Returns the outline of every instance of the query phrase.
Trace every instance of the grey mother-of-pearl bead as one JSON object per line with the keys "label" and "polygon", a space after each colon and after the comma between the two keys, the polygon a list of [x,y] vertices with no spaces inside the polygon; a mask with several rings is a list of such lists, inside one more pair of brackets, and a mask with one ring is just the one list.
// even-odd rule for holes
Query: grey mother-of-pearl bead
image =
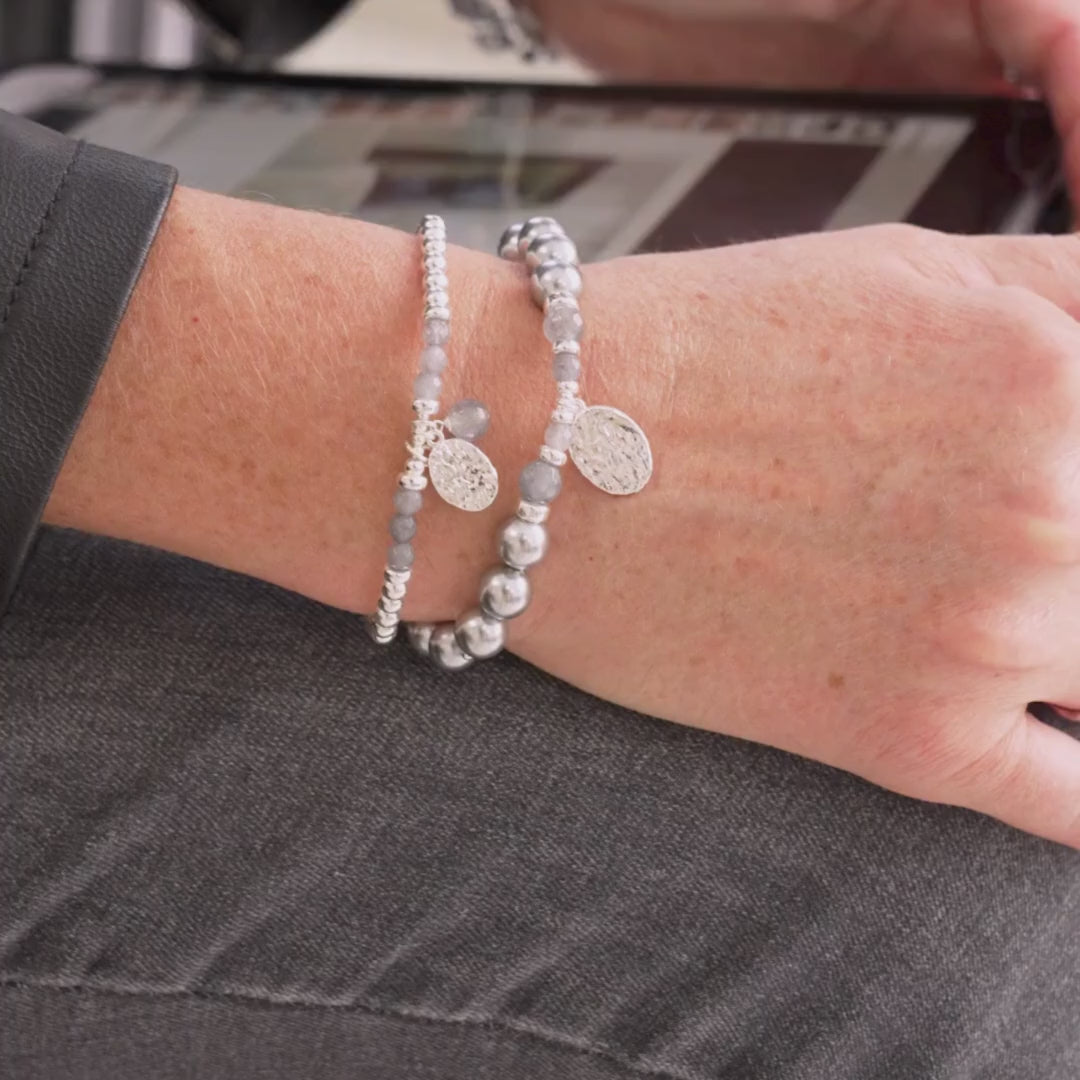
{"label": "grey mother-of-pearl bead", "polygon": [[443,623],[436,626],[430,635],[428,643],[428,655],[439,668],[446,671],[460,671],[475,663],[474,658],[462,649],[456,637],[454,624]]}
{"label": "grey mother-of-pearl bead", "polygon": [[474,399],[465,399],[454,404],[446,415],[446,426],[454,437],[469,440],[478,439],[486,433],[490,425],[490,412],[482,402]]}
{"label": "grey mother-of-pearl bead", "polygon": [[407,489],[400,489],[395,492],[393,501],[396,512],[403,515],[414,515],[421,510],[423,503],[423,496],[421,492]]}
{"label": "grey mother-of-pearl bead", "polygon": [[414,560],[414,551],[410,542],[399,542],[392,545],[389,549],[387,557],[387,565],[394,570],[406,570],[412,567]]}
{"label": "grey mother-of-pearl bead", "polygon": [[459,618],[455,626],[455,633],[458,643],[465,652],[476,659],[485,659],[493,657],[504,648],[507,636],[505,623],[476,607]]}
{"label": "grey mother-of-pearl bead", "polygon": [[514,517],[503,525],[499,534],[499,556],[510,567],[523,570],[540,562],[548,551],[548,535],[546,527],[542,524],[527,522]]}
{"label": "grey mother-of-pearl bead", "polygon": [[425,344],[443,346],[449,339],[449,322],[445,319],[431,317],[425,320],[423,334]]}
{"label": "grey mother-of-pearl bead", "polygon": [[481,580],[480,593],[481,608],[496,619],[512,619],[523,613],[527,608],[531,599],[531,585],[525,572],[500,565],[488,571]]}
{"label": "grey mother-of-pearl bead", "polygon": [[390,519],[389,531],[392,538],[396,543],[405,543],[411,541],[417,533],[417,527],[415,519],[412,515],[396,514]]}
{"label": "grey mother-of-pearl bead", "polygon": [[546,461],[538,460],[525,465],[520,475],[519,486],[522,498],[529,502],[540,503],[549,503],[559,495],[562,485],[561,474],[556,466]]}
{"label": "grey mother-of-pearl bead", "polygon": [[553,261],[541,263],[533,272],[531,278],[531,289],[534,302],[542,308],[547,300],[559,294],[565,294],[575,297],[580,296],[583,288],[583,279],[580,271],[575,265]]}

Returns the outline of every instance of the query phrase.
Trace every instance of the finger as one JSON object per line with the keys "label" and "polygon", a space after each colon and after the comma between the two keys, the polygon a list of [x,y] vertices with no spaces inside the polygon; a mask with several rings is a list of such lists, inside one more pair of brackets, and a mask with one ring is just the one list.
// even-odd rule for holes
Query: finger
{"label": "finger", "polygon": [[1039,86],[1052,110],[1063,145],[1063,162],[1070,190],[1080,198],[1080,7],[1075,0],[982,0],[977,5],[983,35],[987,44],[1001,59],[1004,65],[1018,72],[1023,79]]}
{"label": "finger", "polygon": [[945,801],[990,815],[1019,829],[1080,850],[1080,741],[1025,712],[1006,730],[1005,737],[995,736],[992,742],[947,780]]}

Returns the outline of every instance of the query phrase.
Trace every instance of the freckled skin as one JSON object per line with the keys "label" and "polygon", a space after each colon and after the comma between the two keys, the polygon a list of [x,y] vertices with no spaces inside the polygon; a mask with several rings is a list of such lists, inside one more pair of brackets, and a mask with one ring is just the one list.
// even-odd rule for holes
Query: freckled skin
{"label": "freckled skin", "polygon": [[[1064,238],[954,238],[893,226],[681,254],[624,259],[585,268],[583,359],[588,396],[624,408],[649,434],[657,467],[652,483],[633,498],[604,497],[567,466],[550,522],[551,554],[531,573],[535,602],[511,627],[510,649],[586,691],[661,718],[771,744],[847,769],[910,796],[964,805],[1080,848],[1080,743],[1025,714],[1037,699],[1080,710],[1080,495],[1073,465],[1080,440],[1080,239]],[[421,347],[416,238],[391,230],[180,190],[172,205],[49,505],[49,520],[175,550],[356,611],[371,610],[380,587],[391,499],[408,431],[410,383]],[[496,419],[484,447],[507,476],[535,457],[551,405],[550,353],[519,268],[480,253],[450,250],[455,300],[449,376],[461,390],[481,387]],[[491,562],[494,531],[517,505],[512,483],[489,514],[464,515],[426,499],[407,617],[446,620],[474,603],[478,579]]]}

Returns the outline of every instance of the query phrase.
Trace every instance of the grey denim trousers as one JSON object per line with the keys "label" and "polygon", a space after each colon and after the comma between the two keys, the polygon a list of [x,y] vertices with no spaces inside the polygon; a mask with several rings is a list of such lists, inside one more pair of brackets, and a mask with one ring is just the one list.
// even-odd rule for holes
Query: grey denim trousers
{"label": "grey denim trousers", "polygon": [[0,1075],[7,1080],[279,1080],[491,1080],[929,1078],[1076,1080],[1080,1075],[1080,855],[965,811],[908,800],[833,769],[769,748],[655,721],[598,702],[507,656],[457,678],[437,673],[398,647],[377,651],[356,618],[251,580],[148,549],[47,529],[0,629],[0,935]]}

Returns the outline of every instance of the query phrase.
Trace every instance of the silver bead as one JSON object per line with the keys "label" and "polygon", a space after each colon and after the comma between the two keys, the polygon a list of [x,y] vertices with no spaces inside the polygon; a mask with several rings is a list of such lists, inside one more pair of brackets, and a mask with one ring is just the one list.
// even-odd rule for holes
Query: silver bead
{"label": "silver bead", "polygon": [[428,289],[434,289],[446,291],[449,286],[449,279],[445,272],[437,270],[427,273],[426,284]]}
{"label": "silver bead", "polygon": [[403,600],[406,594],[406,585],[398,582],[386,582],[383,587],[382,594],[386,599],[395,600]]}
{"label": "silver bead", "polygon": [[580,356],[581,350],[581,346],[579,342],[575,340],[564,339],[553,344],[552,350],[554,355],[567,355]]}
{"label": "silver bead", "polygon": [[429,273],[440,272],[445,272],[447,265],[446,256],[440,252],[431,252],[424,255],[424,267]]}
{"label": "silver bead", "polygon": [[394,629],[399,623],[399,617],[396,613],[390,612],[380,607],[376,612],[373,618],[376,624],[385,629]]}
{"label": "silver bead", "polygon": [[521,257],[518,246],[521,232],[523,227],[522,223],[510,224],[500,238],[497,250],[501,258],[508,260],[515,261]]}
{"label": "silver bead", "polygon": [[519,235],[518,248],[520,257],[525,258],[529,246],[535,237],[543,233],[553,233],[566,235],[564,231],[557,221],[553,218],[545,216],[535,216],[528,219],[523,223]]}
{"label": "silver bead", "polygon": [[526,264],[532,270],[548,260],[574,265],[578,265],[578,253],[575,245],[564,233],[548,231],[536,233],[525,254]]}
{"label": "silver bead", "polygon": [[383,598],[380,603],[382,610],[396,615],[400,613],[403,603],[403,599],[395,599]]}
{"label": "silver bead", "polygon": [[489,570],[481,580],[480,593],[481,609],[496,619],[510,619],[516,617],[526,610],[531,599],[531,585],[524,572],[500,566]]}
{"label": "silver bead", "polygon": [[433,312],[438,309],[447,310],[449,305],[449,293],[443,289],[429,288],[426,294],[426,301],[427,309]]}
{"label": "silver bead", "polygon": [[541,448],[539,454],[540,460],[553,466],[560,468],[566,464],[568,459],[566,452],[545,444]]}
{"label": "silver bead", "polygon": [[396,636],[397,627],[390,628],[381,625],[372,617],[367,617],[364,621],[365,627],[372,640],[378,644],[382,645],[389,644]]}
{"label": "silver bead", "polygon": [[455,627],[455,635],[458,643],[465,652],[477,659],[486,659],[494,656],[504,648],[506,640],[506,628],[504,623],[478,608],[470,611],[459,618]]}
{"label": "silver bead", "polygon": [[387,567],[384,572],[384,583],[391,583],[407,584],[411,577],[411,569],[403,570],[397,570]]}
{"label": "silver bead", "polygon": [[424,475],[419,475],[407,472],[399,475],[398,480],[399,487],[409,490],[422,492],[428,485],[428,478]]}
{"label": "silver bead", "polygon": [[583,288],[583,280],[579,269],[572,265],[553,261],[549,261],[539,265],[533,272],[531,280],[532,296],[537,305],[543,308],[547,300],[558,294],[563,293],[576,297],[580,296]]}
{"label": "silver bead", "polygon": [[517,517],[523,521],[536,524],[544,524],[550,516],[550,505],[532,502],[527,500],[521,500],[516,511]]}
{"label": "silver bead", "polygon": [[434,623],[406,623],[406,632],[409,642],[416,652],[424,656],[428,656],[431,637],[436,628]]}
{"label": "silver bead", "polygon": [[454,624],[444,623],[435,627],[428,639],[428,653],[430,657],[439,668],[446,671],[457,671],[465,669],[474,663],[474,659],[461,648],[456,638]]}
{"label": "silver bead", "polygon": [[429,304],[425,308],[424,316],[426,327],[434,327],[440,324],[445,324],[445,331],[439,331],[442,336],[442,341],[433,341],[429,340],[425,329],[425,343],[445,344],[449,336],[449,328],[450,312],[448,307],[436,307]]}
{"label": "silver bead", "polygon": [[499,556],[509,566],[516,569],[525,569],[540,562],[548,551],[548,534],[544,525],[523,521],[519,518],[514,518],[504,524],[499,532]]}
{"label": "silver bead", "polygon": [[420,420],[427,420],[438,412],[439,408],[439,401],[436,399],[414,399],[413,404],[413,409]]}

